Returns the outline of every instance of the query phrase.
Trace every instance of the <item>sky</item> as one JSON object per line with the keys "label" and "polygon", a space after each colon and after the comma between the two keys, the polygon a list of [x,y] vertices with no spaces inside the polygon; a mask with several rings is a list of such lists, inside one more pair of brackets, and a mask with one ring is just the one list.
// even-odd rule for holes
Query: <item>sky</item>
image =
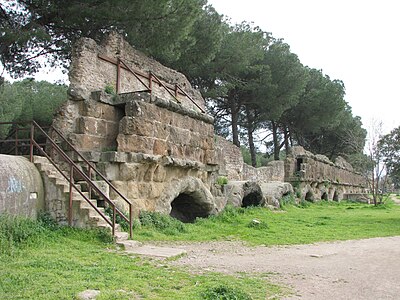
{"label": "sky", "polygon": [[400,87],[398,74],[400,70],[400,2],[396,0],[281,0],[207,0],[219,13],[231,18],[231,22],[236,23],[243,21],[253,22],[257,26],[272,34],[276,38],[283,38],[304,65],[321,70],[332,79],[338,79],[344,82],[346,89],[346,100],[352,108],[353,115],[361,116],[364,128],[368,129],[372,123],[382,121],[384,125],[384,133],[388,133],[391,129],[400,126]]}

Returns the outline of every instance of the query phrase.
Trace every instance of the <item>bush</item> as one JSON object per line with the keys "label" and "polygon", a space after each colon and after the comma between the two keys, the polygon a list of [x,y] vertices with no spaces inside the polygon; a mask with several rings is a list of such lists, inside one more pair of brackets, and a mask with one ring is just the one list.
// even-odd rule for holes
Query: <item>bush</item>
{"label": "bush", "polygon": [[231,223],[238,220],[240,215],[242,215],[245,213],[246,209],[246,208],[239,207],[235,207],[232,205],[228,204],[220,214],[215,216],[210,217],[209,219],[212,219],[227,223]]}
{"label": "bush", "polygon": [[224,176],[219,176],[217,179],[217,184],[221,186],[224,185],[226,185],[228,182],[228,178]]}
{"label": "bush", "polygon": [[0,254],[4,254],[9,255],[13,254],[16,250],[26,244],[31,243],[38,239],[41,233],[47,230],[44,222],[25,218],[16,216],[12,216],[7,214],[2,214],[0,217]]}
{"label": "bush", "polygon": [[280,208],[283,209],[285,206],[290,205],[296,205],[296,201],[293,194],[287,194],[289,195],[284,195],[279,201]]}
{"label": "bush", "polygon": [[174,234],[186,232],[185,225],[180,221],[168,215],[155,212],[141,211],[139,216],[139,220],[142,227],[147,227],[155,229],[160,231],[168,235],[174,235]]}
{"label": "bush", "polygon": [[306,208],[310,207],[311,203],[309,201],[305,200],[301,200],[299,204],[298,203],[298,207],[302,208]]}
{"label": "bush", "polygon": [[250,300],[252,299],[249,295],[242,291],[228,286],[222,285],[214,287],[211,287],[207,289],[202,294],[202,299],[209,300]]}
{"label": "bush", "polygon": [[[121,226],[122,230],[128,232],[129,230],[129,222],[128,222],[122,217],[117,213],[115,219],[117,224],[118,224]],[[111,218],[112,218],[113,212],[113,210],[111,206],[107,206],[104,211],[106,215],[107,215]],[[122,211],[122,213],[129,221],[129,216],[127,212]],[[133,226],[134,228],[134,223]]]}

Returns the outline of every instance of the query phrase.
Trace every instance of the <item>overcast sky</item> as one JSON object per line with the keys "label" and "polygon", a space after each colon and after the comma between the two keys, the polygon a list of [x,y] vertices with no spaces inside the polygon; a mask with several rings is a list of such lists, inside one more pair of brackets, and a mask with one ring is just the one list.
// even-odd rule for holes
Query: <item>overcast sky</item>
{"label": "overcast sky", "polygon": [[297,54],[303,64],[313,68],[321,69],[333,79],[339,79],[344,82],[346,89],[346,100],[353,109],[353,114],[362,117],[364,127],[368,129],[371,119],[383,121],[386,132],[400,125],[400,87],[398,73],[400,69],[400,2],[396,0],[338,0],[332,1],[318,0],[208,0],[217,11],[231,18],[232,22],[251,21],[256,25],[269,32],[276,38],[283,38],[291,47],[292,52]]}

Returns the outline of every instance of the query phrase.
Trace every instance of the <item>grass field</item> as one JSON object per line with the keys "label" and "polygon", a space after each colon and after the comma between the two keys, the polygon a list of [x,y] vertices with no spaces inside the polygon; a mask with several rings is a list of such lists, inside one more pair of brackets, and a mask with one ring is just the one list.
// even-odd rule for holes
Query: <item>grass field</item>
{"label": "grass field", "polygon": [[[282,295],[286,290],[269,282],[267,274],[239,274],[232,276],[173,267],[166,261],[128,256],[117,250],[106,232],[81,230],[57,226],[47,219],[35,221],[0,215],[0,299],[75,299],[79,292],[89,289],[101,290],[101,294],[97,299],[238,299],[265,299],[273,295]],[[302,206],[294,206],[288,205],[281,211],[272,212],[264,208],[238,208],[228,207],[224,213],[205,219],[200,219],[192,224],[184,224],[167,216],[154,213],[143,213],[135,227],[135,239],[144,240],[206,241],[227,240],[244,241],[251,245],[275,245],[308,243],[324,241],[400,235],[400,206],[390,203],[376,207],[370,205],[344,202],[321,202]]]}
{"label": "grass field", "polygon": [[[95,300],[112,299],[235,299],[241,300],[254,299],[264,299],[269,296],[281,293],[281,288],[268,282],[267,275],[255,275],[249,276],[242,274],[235,276],[229,276],[217,273],[206,272],[198,273],[182,268],[171,267],[168,262],[128,256],[116,250],[108,235],[100,231],[91,231],[66,228],[59,228],[26,220],[0,216],[0,299],[39,299],[43,300],[58,299],[75,299],[79,292],[89,289],[101,290],[101,294]],[[224,298],[217,298],[222,295],[228,296]]]}
{"label": "grass field", "polygon": [[[323,241],[343,240],[400,235],[400,206],[389,203],[375,207],[372,205],[347,202],[330,202],[322,201],[304,206],[296,206],[288,205],[281,211],[272,211],[258,207],[244,209],[240,208],[228,208],[223,214],[205,219],[201,219],[192,224],[177,225],[175,229],[171,226],[164,229],[156,229],[152,226],[146,225],[135,230],[135,239],[144,240],[200,241],[219,240],[237,240],[244,241],[252,245],[279,245],[302,244]],[[255,224],[252,220],[259,220],[260,224]]]}

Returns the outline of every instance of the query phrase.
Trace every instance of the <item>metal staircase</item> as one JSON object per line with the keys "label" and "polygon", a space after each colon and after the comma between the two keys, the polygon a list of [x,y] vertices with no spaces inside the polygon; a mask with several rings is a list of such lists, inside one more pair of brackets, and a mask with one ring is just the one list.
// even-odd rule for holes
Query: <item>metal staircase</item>
{"label": "metal staircase", "polygon": [[[92,227],[102,227],[111,228],[112,234],[116,237],[122,239],[127,235],[121,232],[116,220],[117,216],[129,223],[129,238],[133,237],[132,227],[133,221],[132,203],[109,182],[107,178],[96,169],[94,165],[87,160],[76,149],[56,128],[52,127],[47,131],[33,121],[28,123],[22,123],[0,122],[0,126],[12,126],[11,132],[6,138],[0,141],[0,153],[16,155],[27,155],[43,175],[56,186],[56,190],[67,199],[67,217],[64,222],[71,226],[81,226],[85,224]],[[129,208],[127,216],[120,210],[99,185],[100,181],[102,186],[106,186],[108,191],[113,191],[126,203]],[[70,156],[79,157],[79,164],[75,163]],[[110,216],[105,213],[105,206],[111,212]],[[61,224],[64,220],[58,220]],[[21,136],[21,132],[26,134]]]}

